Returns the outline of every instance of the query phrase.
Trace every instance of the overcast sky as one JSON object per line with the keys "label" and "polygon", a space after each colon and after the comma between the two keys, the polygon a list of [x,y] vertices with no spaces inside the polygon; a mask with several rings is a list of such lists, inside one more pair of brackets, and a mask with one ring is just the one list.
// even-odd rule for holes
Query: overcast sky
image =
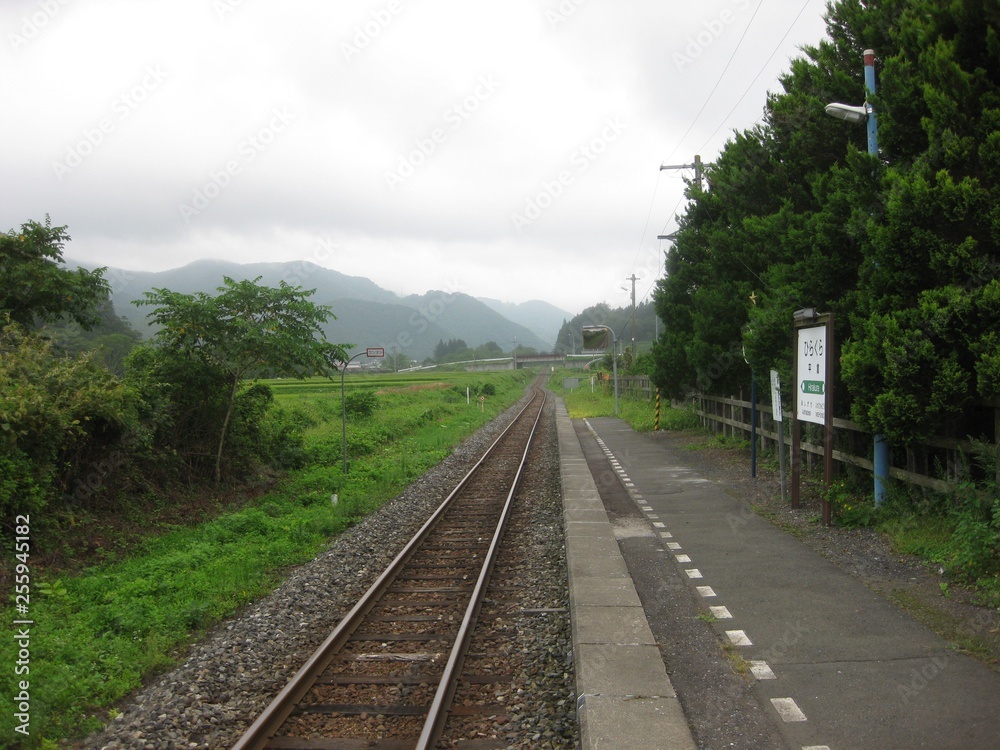
{"label": "overcast sky", "polygon": [[574,314],[597,302],[628,305],[627,278],[635,273],[640,301],[651,291],[667,245],[656,236],[673,231],[690,170],[660,170],[659,165],[710,161],[735,130],[754,126],[790,59],[824,36],[825,0],[291,0],[4,0],[0,6],[0,84],[4,105],[0,125],[0,232],[50,213],[53,224],[69,226],[68,257],[89,263],[149,271],[176,267],[203,257],[243,262],[308,260],[350,275],[364,276],[401,295],[441,289],[514,302],[543,299]]}

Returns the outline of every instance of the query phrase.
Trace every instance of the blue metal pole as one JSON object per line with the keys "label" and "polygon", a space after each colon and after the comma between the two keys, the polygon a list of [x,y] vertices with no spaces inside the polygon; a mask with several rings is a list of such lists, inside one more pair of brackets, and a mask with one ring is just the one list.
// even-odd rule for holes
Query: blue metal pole
{"label": "blue metal pole", "polygon": [[875,53],[871,48],[864,51],[864,69],[866,92],[866,106],[868,110],[867,124],[868,150],[869,154],[874,155],[878,155],[877,126],[876,116],[874,110],[868,102],[869,97],[874,95],[876,90],[875,79],[874,61]]}
{"label": "blue metal pole", "polygon": [[876,507],[880,505],[885,501],[886,494],[886,490],[884,482],[888,479],[889,473],[889,455],[890,457],[889,445],[881,434],[874,435],[874,486]]}
{"label": "blue metal pole", "polygon": [[[866,92],[866,106],[868,110],[867,125],[868,149],[869,155],[878,156],[877,122],[874,110],[868,102],[869,98],[875,94],[876,86],[874,64],[874,52],[871,48],[864,51],[864,69]],[[885,483],[888,479],[890,459],[890,447],[883,435],[877,434],[874,437],[874,491],[876,507],[880,505],[885,501],[886,495]]]}

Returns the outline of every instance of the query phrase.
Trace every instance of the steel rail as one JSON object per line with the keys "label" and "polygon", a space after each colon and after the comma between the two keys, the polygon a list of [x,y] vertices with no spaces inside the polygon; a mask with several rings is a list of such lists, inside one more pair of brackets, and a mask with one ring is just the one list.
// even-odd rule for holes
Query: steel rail
{"label": "steel rail", "polygon": [[[544,406],[544,392],[538,389],[530,400],[514,417],[433,513],[323,642],[232,747],[232,750],[261,750],[292,713],[300,700],[310,691],[319,675],[324,671],[376,603],[383,592],[389,588],[406,563],[413,555],[451,505],[456,497],[491,456],[496,448],[513,429],[522,415],[541,397]],[[515,488],[523,466],[523,458],[514,483]]]}
{"label": "steel rail", "polygon": [[520,481],[545,404],[545,395],[542,391],[542,401],[530,432],[513,481],[497,524],[481,571],[433,700],[416,746],[416,750],[429,750],[438,742],[445,725],[448,710],[452,702],[472,634],[499,549]]}

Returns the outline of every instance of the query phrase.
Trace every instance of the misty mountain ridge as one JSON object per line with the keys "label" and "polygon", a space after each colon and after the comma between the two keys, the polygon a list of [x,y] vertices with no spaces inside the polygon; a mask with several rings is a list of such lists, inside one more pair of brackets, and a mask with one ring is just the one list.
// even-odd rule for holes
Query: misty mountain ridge
{"label": "misty mountain ridge", "polygon": [[208,259],[195,261],[182,267],[156,272],[108,268],[105,277],[110,283],[115,310],[147,338],[150,333],[147,317],[152,308],[132,304],[156,287],[186,294],[201,292],[214,295],[226,276],[237,281],[260,278],[260,284],[275,287],[282,282],[316,291],[309,299],[319,305],[329,305],[335,317],[324,326],[324,334],[329,341],[352,344],[352,353],[368,347],[382,347],[389,351],[400,351],[418,362],[432,355],[437,342],[460,338],[473,348],[494,340],[505,352],[517,346],[531,347],[539,351],[550,351],[560,326],[571,315],[545,302],[533,301],[516,305],[487,299],[477,299],[463,293],[434,290],[402,297],[379,286],[365,277],[350,276],[306,261],[239,264],[234,262]]}

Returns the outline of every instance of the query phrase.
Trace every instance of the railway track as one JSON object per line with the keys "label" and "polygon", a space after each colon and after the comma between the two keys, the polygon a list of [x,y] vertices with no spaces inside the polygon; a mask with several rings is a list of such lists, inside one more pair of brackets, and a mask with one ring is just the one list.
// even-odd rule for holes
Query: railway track
{"label": "railway track", "polygon": [[[544,404],[544,393],[537,387],[528,403],[292,679],[232,749],[281,748],[285,750],[428,749],[437,745],[450,715],[467,720],[470,715],[503,711],[502,707],[483,702],[452,708],[452,700],[460,680],[481,687],[488,694],[511,677],[493,669],[462,677],[468,649],[530,447]],[[480,750],[506,747],[506,743],[485,739],[452,742],[449,746]]]}

